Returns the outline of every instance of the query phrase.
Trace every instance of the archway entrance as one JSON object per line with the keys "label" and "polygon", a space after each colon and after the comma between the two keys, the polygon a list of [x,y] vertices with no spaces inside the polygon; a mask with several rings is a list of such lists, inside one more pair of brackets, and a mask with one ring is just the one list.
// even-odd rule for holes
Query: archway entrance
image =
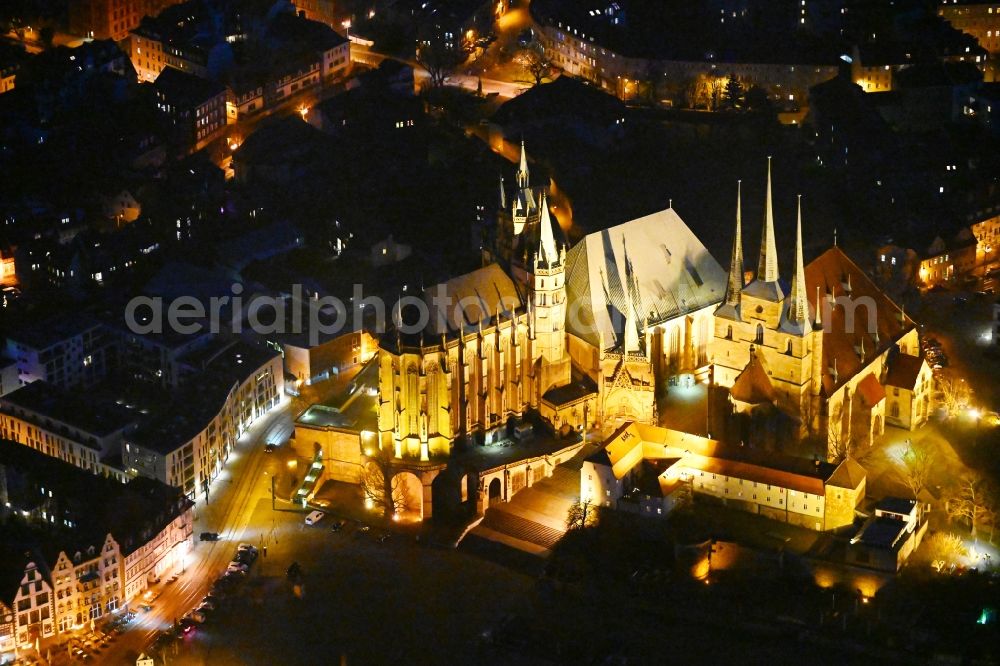
{"label": "archway entrance", "polygon": [[488,489],[488,497],[489,499],[488,506],[492,506],[494,503],[502,501],[502,484],[499,478],[494,478],[490,483]]}
{"label": "archway entrance", "polygon": [[393,500],[396,514],[400,520],[423,520],[423,486],[420,480],[413,472],[403,471],[393,475],[392,484]]}

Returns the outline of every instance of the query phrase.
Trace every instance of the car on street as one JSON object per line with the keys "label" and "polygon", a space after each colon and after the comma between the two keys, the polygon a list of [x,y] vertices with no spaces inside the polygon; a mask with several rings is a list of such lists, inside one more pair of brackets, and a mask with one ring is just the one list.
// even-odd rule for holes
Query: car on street
{"label": "car on street", "polygon": [[252,552],[256,554],[257,548],[251,544],[246,542],[243,542],[238,545],[237,550],[240,551],[248,551]]}
{"label": "car on street", "polygon": [[296,578],[301,575],[302,571],[301,567],[297,561],[293,561],[289,566],[286,571],[286,576],[290,579]]}
{"label": "car on street", "polygon": [[209,601],[204,601],[198,606],[197,610],[203,613],[214,611],[216,608],[215,604]]}
{"label": "car on street", "polygon": [[329,508],[331,504],[329,500],[320,498],[315,498],[309,503],[315,506],[319,507],[323,509]]}
{"label": "car on street", "polygon": [[345,526],[347,521],[344,519],[338,519],[331,527],[331,531],[338,532],[342,530]]}
{"label": "car on street", "polygon": [[270,443],[269,443],[265,445],[264,449],[265,453],[272,453],[275,449],[275,445]]}
{"label": "car on street", "polygon": [[234,556],[232,560],[233,563],[239,563],[245,565],[249,567],[256,560],[256,556],[251,555],[248,551],[241,551]]}
{"label": "car on street", "polygon": [[391,538],[391,533],[383,533],[378,536],[378,539],[379,543],[383,543]]}
{"label": "car on street", "polygon": [[141,610],[145,612],[149,612],[152,610],[152,606],[148,603],[144,603],[139,606]]}
{"label": "car on street", "polygon": [[230,562],[227,568],[227,573],[231,572],[240,573],[244,574],[248,572],[249,568],[247,565],[239,562]]}
{"label": "car on street", "polygon": [[323,511],[314,511],[305,516],[305,524],[310,526],[314,525],[318,523],[322,520],[325,515]]}
{"label": "car on street", "polygon": [[192,619],[188,617],[183,617],[178,624],[178,627],[181,634],[184,635],[191,633],[196,627],[196,622]]}
{"label": "car on street", "polygon": [[193,620],[198,623],[203,623],[206,621],[207,617],[205,613],[197,610],[192,610],[184,616]]}

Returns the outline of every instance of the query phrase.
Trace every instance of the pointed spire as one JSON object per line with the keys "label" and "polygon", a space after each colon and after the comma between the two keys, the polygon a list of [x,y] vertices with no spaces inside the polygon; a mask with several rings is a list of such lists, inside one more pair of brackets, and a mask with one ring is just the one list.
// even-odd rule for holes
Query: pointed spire
{"label": "pointed spire", "polygon": [[814,327],[816,329],[820,329],[822,326],[822,317],[821,319],[822,304],[820,292],[820,287],[821,286],[817,285],[816,290],[817,295],[816,298],[816,307]]}
{"label": "pointed spire", "polygon": [[725,304],[738,307],[744,283],[744,269],[741,224],[741,181],[737,180],[738,186],[735,234],[732,247],[730,271],[725,298]]}
{"label": "pointed spire", "polygon": [[539,246],[537,254],[537,260],[548,265],[553,265],[559,260],[559,254],[554,237],[550,216],[545,193],[543,192],[540,203],[541,211],[539,226]]}
{"label": "pointed spire", "polygon": [[499,186],[499,205],[501,210],[506,210],[506,195],[505,191],[504,180],[501,175]]}
{"label": "pointed spire", "polygon": [[802,230],[801,195],[798,195],[797,230],[794,273],[791,288],[788,316],[791,321],[805,326],[808,320],[808,308],[804,268]]}
{"label": "pointed spire", "polygon": [[522,189],[528,187],[529,175],[525,145],[524,141],[522,139],[521,146],[519,168],[516,177],[518,187]]}
{"label": "pointed spire", "polygon": [[636,352],[640,351],[638,332],[634,307],[629,303],[627,307],[628,313],[625,324],[624,339],[624,347],[623,351],[627,354],[631,352]]}
{"label": "pointed spire", "polygon": [[771,166],[771,159],[769,155],[768,162],[765,214],[765,219],[762,234],[758,268],[756,279],[763,282],[777,282],[779,278],[774,229],[772,201]]}

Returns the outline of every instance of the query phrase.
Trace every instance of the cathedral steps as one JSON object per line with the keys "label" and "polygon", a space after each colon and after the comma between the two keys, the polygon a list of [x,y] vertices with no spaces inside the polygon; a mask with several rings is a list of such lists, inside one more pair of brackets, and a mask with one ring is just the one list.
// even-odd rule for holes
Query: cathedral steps
{"label": "cathedral steps", "polygon": [[[473,532],[486,538],[490,538],[488,531],[540,546],[546,549],[551,549],[562,537],[564,533],[548,526],[505,511],[503,506],[488,509],[482,522]],[[507,544],[517,547],[514,543]]]}

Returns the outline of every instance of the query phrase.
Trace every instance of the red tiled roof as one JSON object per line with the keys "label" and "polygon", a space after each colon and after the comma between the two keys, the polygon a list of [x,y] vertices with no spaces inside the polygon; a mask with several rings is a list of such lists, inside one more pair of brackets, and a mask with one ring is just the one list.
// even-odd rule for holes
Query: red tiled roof
{"label": "red tiled roof", "polygon": [[867,406],[871,407],[875,405],[886,397],[885,389],[877,379],[873,373],[869,373],[859,382],[857,390],[860,392]]}
{"label": "red tiled roof", "polygon": [[[805,267],[807,289],[810,299],[811,310],[815,311],[815,297],[817,286],[824,299],[828,294],[836,298],[847,295],[857,307],[853,307],[853,316],[849,317],[843,305],[838,304],[831,309],[824,307],[821,313],[824,330],[823,345],[823,387],[826,395],[830,395],[848,380],[867,366],[873,358],[895,343],[904,334],[914,327],[914,322],[870,280],[863,270],[836,246],[829,249]],[[837,380],[826,370],[833,367],[835,358],[837,365]],[[860,358],[859,349],[864,349],[864,359]],[[851,287],[849,295],[847,291],[848,277]]]}
{"label": "red tiled roof", "polygon": [[925,363],[925,358],[918,356],[912,356],[904,354],[896,354],[890,358],[885,384],[891,386],[913,390],[916,384],[917,379]]}
{"label": "red tiled roof", "polygon": [[750,463],[723,459],[692,455],[684,458],[684,464],[705,472],[723,474],[727,476],[785,488],[817,495],[824,495],[824,483],[822,479],[766,467]]}

